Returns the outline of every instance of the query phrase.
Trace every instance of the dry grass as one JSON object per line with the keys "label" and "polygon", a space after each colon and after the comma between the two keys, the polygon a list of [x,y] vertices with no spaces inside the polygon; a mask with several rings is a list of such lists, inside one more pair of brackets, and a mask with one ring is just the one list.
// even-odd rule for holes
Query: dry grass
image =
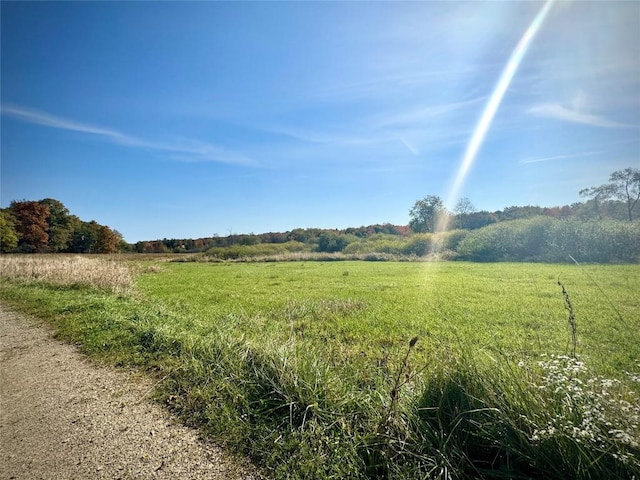
{"label": "dry grass", "polygon": [[0,255],[0,277],[30,281],[42,281],[62,285],[86,285],[108,290],[118,294],[128,293],[133,288],[133,277],[128,267],[122,263],[110,258],[87,257],[76,255]]}

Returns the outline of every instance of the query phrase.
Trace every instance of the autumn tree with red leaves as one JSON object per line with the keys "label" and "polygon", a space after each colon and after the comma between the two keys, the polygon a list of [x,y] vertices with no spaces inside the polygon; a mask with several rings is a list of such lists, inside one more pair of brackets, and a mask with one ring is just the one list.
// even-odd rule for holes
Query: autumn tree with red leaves
{"label": "autumn tree with red leaves", "polygon": [[9,209],[15,221],[15,229],[19,239],[18,244],[18,250],[23,252],[36,253],[46,252],[49,238],[48,231],[48,222],[50,211],[48,206],[35,201],[13,201],[10,205]]}

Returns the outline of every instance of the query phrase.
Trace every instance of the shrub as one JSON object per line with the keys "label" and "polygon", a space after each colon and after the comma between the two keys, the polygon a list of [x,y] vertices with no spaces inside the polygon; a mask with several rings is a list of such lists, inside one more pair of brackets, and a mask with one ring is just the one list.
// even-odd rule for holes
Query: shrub
{"label": "shrub", "polygon": [[380,253],[396,255],[402,254],[403,249],[407,241],[395,235],[381,234],[375,234],[368,238],[355,242],[349,244],[343,251],[346,254],[378,254]]}
{"label": "shrub", "polygon": [[320,252],[333,253],[343,251],[346,246],[355,241],[357,241],[357,237],[353,235],[338,234],[328,232],[330,233],[323,233],[319,236],[318,243],[318,251]]}
{"label": "shrub", "polygon": [[547,249],[545,257],[550,261],[568,261],[569,255],[578,260],[584,262],[638,262],[640,258],[640,222],[632,222],[608,219],[582,221],[578,220],[554,221],[550,228]]}
{"label": "shrub", "polygon": [[458,243],[457,250],[460,258],[475,261],[544,261],[549,262],[570,261],[571,257],[584,262],[637,262],[640,258],[640,223],[616,220],[584,221],[575,219],[561,220],[548,217],[534,217],[526,219],[507,221],[485,227],[471,232]]}
{"label": "shrub", "polygon": [[438,250],[446,250],[455,251],[458,247],[460,243],[469,233],[468,230],[455,229],[457,230],[454,230],[443,232],[436,235],[436,241],[438,246]]}
{"label": "shrub", "polygon": [[239,259],[283,255],[309,250],[309,247],[303,243],[295,241],[290,241],[285,243],[271,244],[266,243],[250,245],[244,245],[238,244],[228,247],[212,247],[205,252],[205,256],[222,260],[235,260]]}
{"label": "shrub", "polygon": [[402,248],[402,253],[406,255],[424,256],[432,252],[435,246],[434,239],[434,235],[429,233],[424,233],[420,234],[416,234],[410,237]]}

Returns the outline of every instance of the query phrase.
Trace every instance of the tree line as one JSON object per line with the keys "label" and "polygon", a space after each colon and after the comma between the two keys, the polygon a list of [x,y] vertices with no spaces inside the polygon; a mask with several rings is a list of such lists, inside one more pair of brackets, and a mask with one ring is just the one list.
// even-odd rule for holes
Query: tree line
{"label": "tree line", "polygon": [[166,239],[137,242],[129,246],[130,251],[140,253],[177,253],[202,252],[215,248],[227,248],[237,246],[245,247],[263,244],[272,244],[281,245],[293,242],[317,247],[320,251],[331,252],[340,251],[348,242],[344,239],[352,239],[365,238],[378,234],[405,236],[410,234],[409,227],[387,223],[341,229],[299,228],[284,232],[270,232],[259,234],[233,234],[226,236],[215,236],[196,239]]}
{"label": "tree line", "polygon": [[430,195],[415,202],[410,211],[409,228],[416,233],[432,233],[438,230],[448,229],[478,229],[497,222],[527,218],[542,215],[562,219],[573,217],[583,219],[604,219],[604,218],[633,220],[640,196],[640,169],[628,168],[611,173],[609,182],[599,186],[584,189],[579,192],[580,196],[589,198],[586,202],[559,207],[545,208],[534,206],[510,207],[498,212],[476,211],[471,201],[466,197],[459,200],[452,213],[448,211],[440,197],[436,195]]}
{"label": "tree line", "polygon": [[126,244],[123,240],[122,235],[117,231],[93,221],[86,222],[74,215],[58,200],[47,198],[37,201],[12,201],[9,207],[5,209],[0,209],[0,252],[8,253],[113,253],[126,249]]}
{"label": "tree line", "polygon": [[[432,250],[433,240],[418,235],[435,233],[440,228],[453,234],[446,236],[448,249],[456,250],[463,236],[458,231],[471,232],[507,222],[543,217],[559,220],[572,220],[581,222],[611,220],[637,223],[635,219],[640,197],[640,169],[629,168],[612,173],[607,184],[581,190],[579,194],[587,200],[569,205],[549,207],[531,206],[512,206],[493,212],[476,210],[469,198],[459,199],[452,212],[446,209],[440,197],[431,194],[417,201],[410,210],[408,225],[379,224],[341,229],[300,228],[285,232],[271,232],[260,234],[236,234],[194,239],[162,239],[126,244],[118,232],[93,221],[85,222],[70,213],[60,201],[52,199],[36,201],[15,201],[6,209],[0,209],[0,252],[29,252],[112,253],[117,251],[144,253],[177,253],[220,252],[233,247],[241,247],[239,253],[259,245],[280,245],[283,252],[301,250],[330,253],[368,251],[377,247],[382,252],[421,256]],[[462,257],[476,259],[483,256],[476,247],[471,248],[471,238],[481,238],[474,234],[463,246]],[[608,231],[628,231],[627,227],[611,227]],[[493,228],[491,235],[509,230]],[[532,222],[537,228],[550,222]],[[476,246],[485,243],[476,241]]]}
{"label": "tree line", "polygon": [[[607,219],[616,220],[633,220],[640,195],[640,169],[628,168],[611,174],[609,182],[603,185],[582,190],[578,193],[587,200],[569,205],[549,207],[531,206],[512,206],[496,211],[476,210],[469,198],[461,198],[452,211],[448,211],[440,197],[431,194],[416,202],[409,212],[409,225],[380,224],[342,229],[296,229],[286,232],[257,234],[235,234],[224,237],[217,236],[197,239],[167,239],[139,242],[131,246],[132,251],[145,253],[194,252],[214,251],[219,252],[232,247],[249,247],[264,244],[287,244],[283,251],[298,248],[296,244],[303,244],[313,251],[331,253],[347,251],[347,246],[352,245],[351,250],[363,247],[354,245],[368,238],[378,241],[384,236],[402,238],[421,233],[435,233],[439,224],[449,230],[474,230],[507,221],[528,219],[540,216],[561,220],[573,219],[582,221]],[[404,248],[395,247],[386,249],[405,253],[421,255],[423,240],[416,239],[413,243],[409,242]],[[248,249],[241,248],[242,253]]]}

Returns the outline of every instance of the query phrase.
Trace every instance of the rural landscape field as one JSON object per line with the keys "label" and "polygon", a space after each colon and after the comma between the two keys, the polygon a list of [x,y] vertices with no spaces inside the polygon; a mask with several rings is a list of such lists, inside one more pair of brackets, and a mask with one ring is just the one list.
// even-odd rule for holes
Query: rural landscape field
{"label": "rural landscape field", "polygon": [[[3,256],[0,294],[2,301],[51,321],[61,338],[81,343],[85,352],[113,365],[140,368],[157,378],[155,397],[206,434],[253,458],[272,478],[632,478],[640,473],[638,450],[640,404],[637,395],[640,372],[640,267],[633,265],[431,262],[275,262],[245,263],[173,262],[171,258],[125,257]],[[80,271],[100,272],[105,283],[79,277]],[[56,270],[67,270],[68,279],[50,277]]]}
{"label": "rural landscape field", "polygon": [[0,109],[0,396],[0,477],[75,478],[254,480],[640,480],[640,2],[529,1],[77,2],[0,1],[2,94]]}

